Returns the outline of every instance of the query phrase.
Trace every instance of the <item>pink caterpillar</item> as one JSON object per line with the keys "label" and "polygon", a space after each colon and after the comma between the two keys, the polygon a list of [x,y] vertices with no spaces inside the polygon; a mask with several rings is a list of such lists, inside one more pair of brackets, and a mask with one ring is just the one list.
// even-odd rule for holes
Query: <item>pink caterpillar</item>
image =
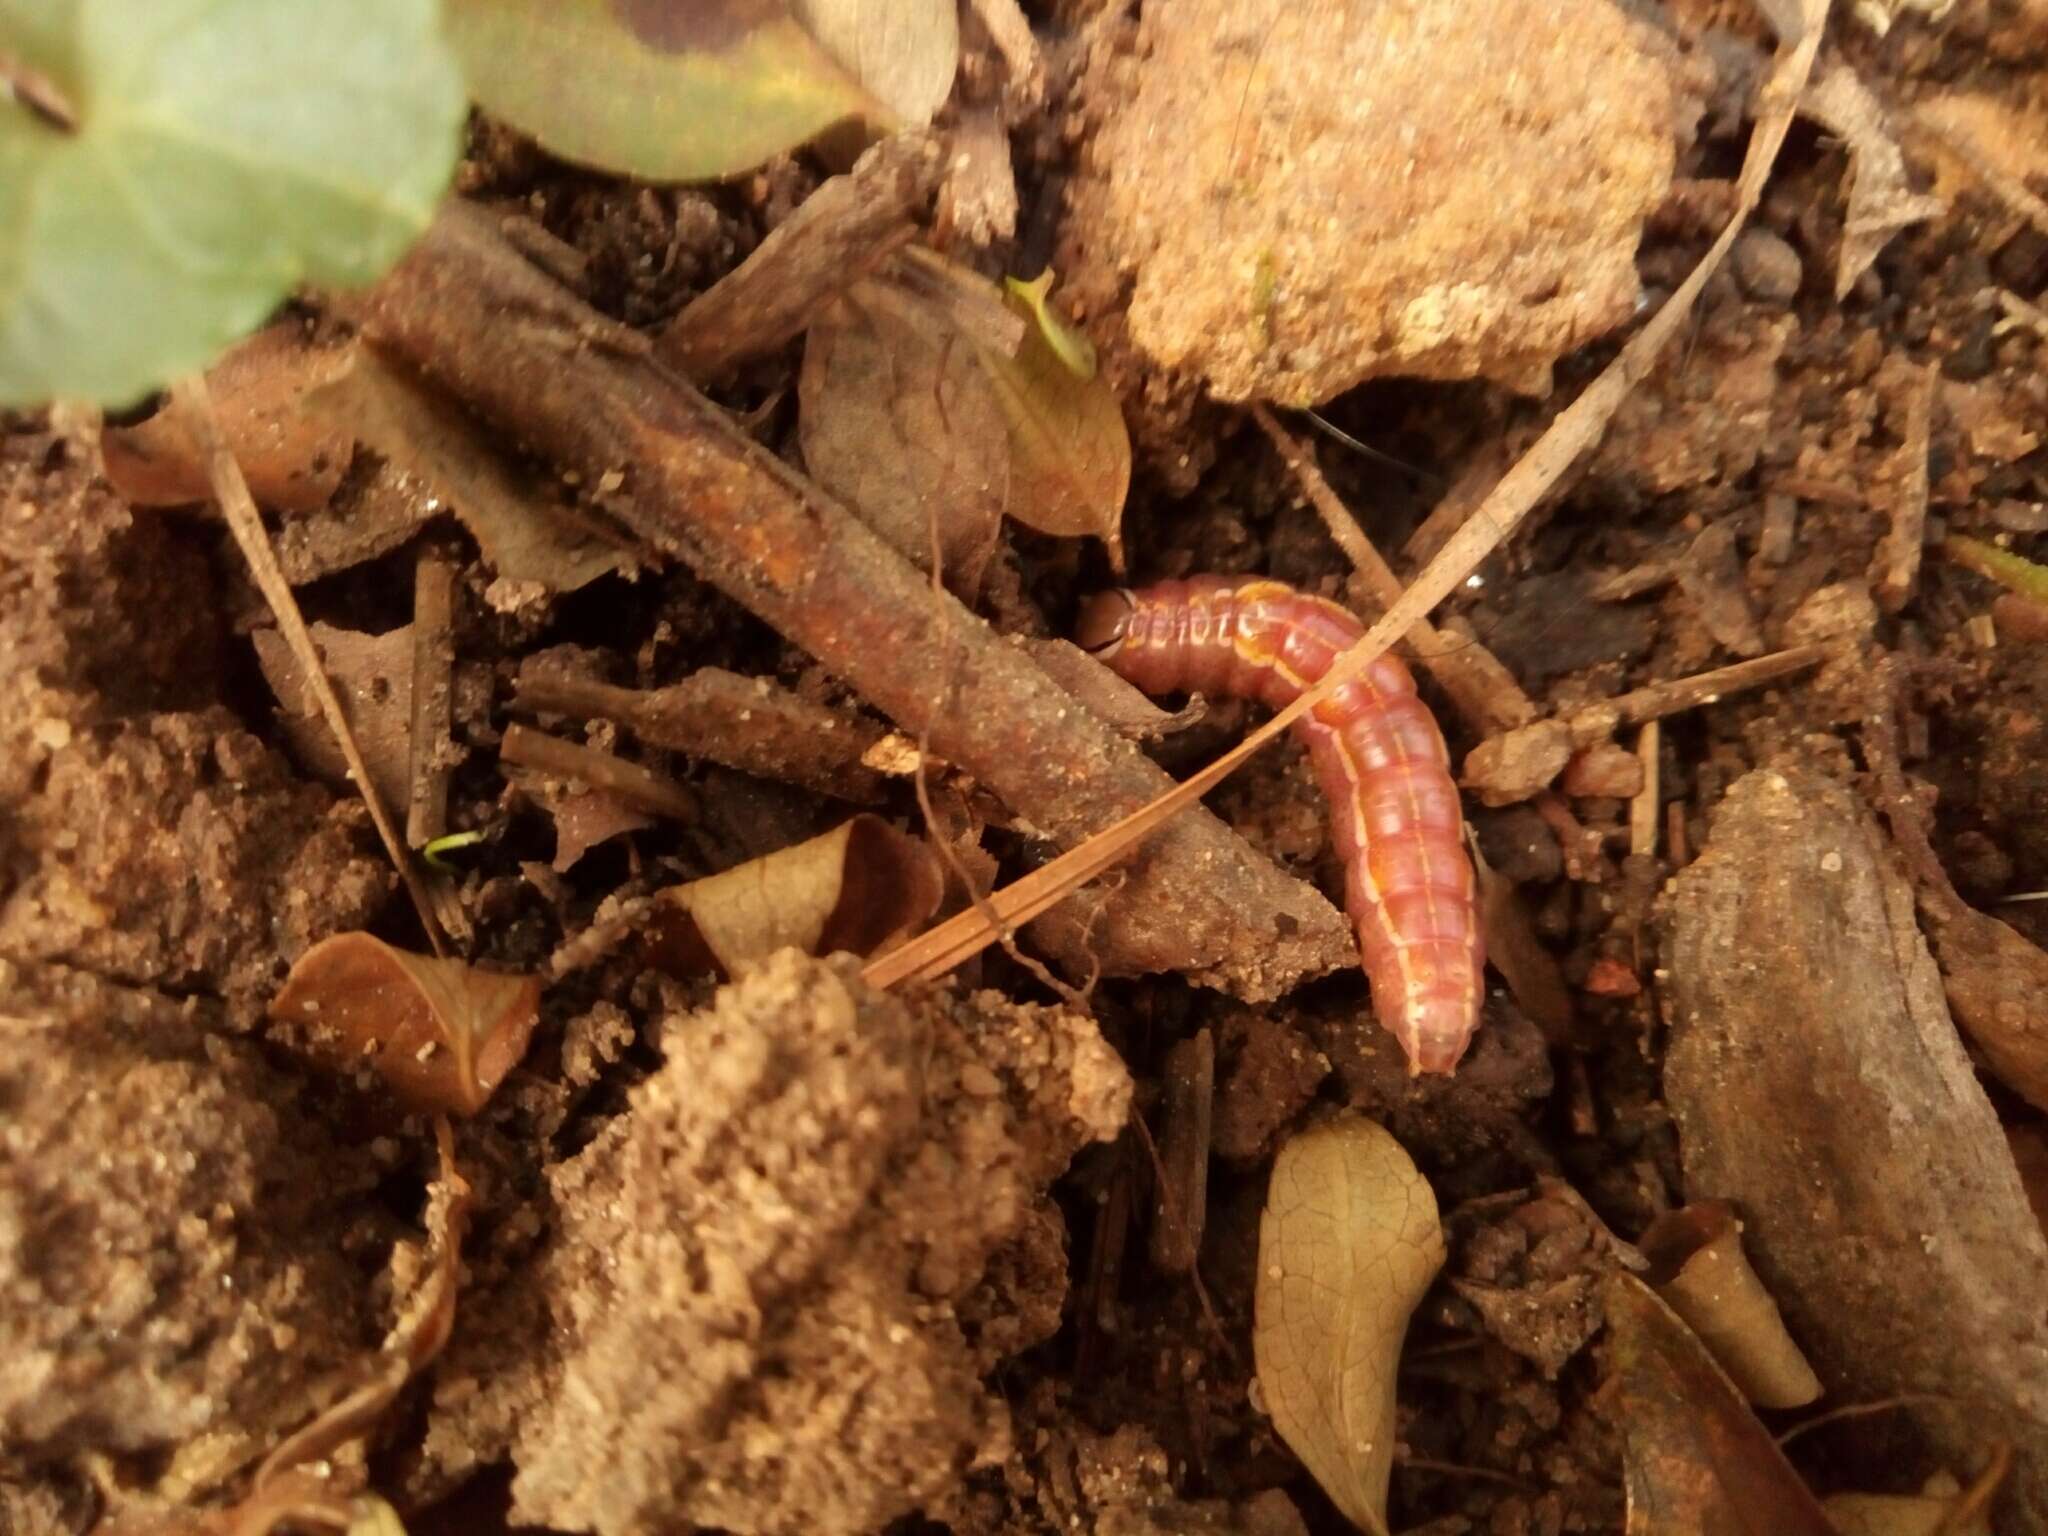
{"label": "pink caterpillar", "polygon": [[[1462,812],[1443,737],[1402,661],[1388,653],[1296,724],[1332,809],[1333,836],[1346,870],[1346,906],[1357,933],[1376,1012],[1398,1039],[1415,1073],[1453,1071],[1478,1025],[1484,958],[1473,867],[1462,845]],[[1246,697],[1279,709],[1311,687],[1365,633],[1358,619],[1337,605],[1269,580],[1202,576],[1100,594],[1084,606],[1075,639],[1146,693],[1192,692]]]}

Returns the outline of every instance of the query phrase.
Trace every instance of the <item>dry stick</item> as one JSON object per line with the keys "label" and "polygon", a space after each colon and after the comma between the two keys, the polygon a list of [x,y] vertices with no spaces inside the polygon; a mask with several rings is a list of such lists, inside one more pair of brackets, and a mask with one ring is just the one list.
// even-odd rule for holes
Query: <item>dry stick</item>
{"label": "dry stick", "polygon": [[[512,253],[485,210],[456,201],[369,296],[334,302],[357,317],[376,344],[430,375],[541,454],[597,481],[610,470],[621,476],[597,501],[659,556],[678,559],[802,648],[907,732],[929,719],[933,751],[983,784],[1034,829],[1070,848],[1149,802],[1172,781],[1136,747],[1080,707],[1024,654],[950,597],[935,603],[927,576],[838,504],[738,432],[726,415],[653,359],[644,340],[607,322]],[[1259,855],[1209,812],[1183,816],[1134,861],[1123,896],[1099,921],[1120,973],[1176,970],[1256,1002],[1356,960],[1355,942],[1341,914],[1318,892]],[[957,640],[970,653],[947,716],[929,717],[945,646]]]}
{"label": "dry stick", "polygon": [[1642,725],[1637,744],[1637,754],[1643,773],[1642,788],[1630,803],[1630,835],[1631,853],[1637,855],[1654,855],[1657,850],[1659,828],[1661,724],[1657,719],[1651,719]]}
{"label": "dry stick", "polygon": [[[1404,637],[1411,654],[1430,671],[1474,730],[1486,734],[1528,723],[1537,717],[1538,710],[1508,670],[1480,642],[1453,638],[1422,619]],[[1250,412],[1295,475],[1332,536],[1382,608],[1399,600],[1402,589],[1400,580],[1323,475],[1311,448],[1282,427],[1267,406],[1254,403]]]}
{"label": "dry stick", "polygon": [[438,957],[446,954],[445,941],[433,900],[380,797],[306,623],[276,557],[246,481],[222,434],[203,375],[193,374],[175,381],[170,389],[176,406],[184,413],[202,450],[212,491],[266,601],[307,678],[330,730],[334,733],[354,783],[414,905],[431,948]]}
{"label": "dry stick", "polygon": [[1646,686],[1582,708],[1565,717],[1577,740],[1581,734],[1600,738],[1621,724],[1643,724],[1720,700],[1727,695],[1752,689],[1812,667],[1843,652],[1840,645],[1818,642],[1784,650],[1676,680]]}
{"label": "dry stick", "polygon": [[590,788],[611,793],[638,808],[677,819],[693,819],[698,812],[695,798],[671,780],[648,769],[599,750],[572,743],[516,723],[507,727],[499,752],[502,760],[562,779],[578,780]]}
{"label": "dry stick", "polygon": [[1932,412],[1939,376],[1933,364],[1917,371],[1911,382],[1901,452],[1904,468],[1891,523],[1880,545],[1874,595],[1887,612],[1897,612],[1910,597],[1919,572],[1924,548],[1930,489],[1929,456]]}
{"label": "dry stick", "polygon": [[[1400,598],[1350,651],[1337,658],[1323,679],[1210,765],[1110,829],[989,897],[1000,923],[1017,923],[1033,918],[1126,855],[1134,844],[1213,788],[1241,764],[1367,667],[1447,596],[1514,530],[1542,496],[1599,437],[1612,416],[1673,336],[1756,206],[1818,51],[1828,0],[1803,0],[1804,33],[1783,45],[1759,99],[1764,105],[1744,162],[1737,210],[1721,234],[1666,303],[1506,474],[1474,515],[1459,528]],[[991,936],[979,911],[961,914],[867,966],[862,973],[872,985],[888,986],[913,976],[935,979],[985,946]]]}
{"label": "dry stick", "polygon": [[745,357],[780,345],[803,330],[824,298],[870,270],[915,232],[914,219],[931,197],[940,168],[938,147],[930,135],[919,131],[885,140],[864,154],[850,173],[826,180],[736,268],[678,314],[655,345],[660,355],[694,379],[716,378]]}

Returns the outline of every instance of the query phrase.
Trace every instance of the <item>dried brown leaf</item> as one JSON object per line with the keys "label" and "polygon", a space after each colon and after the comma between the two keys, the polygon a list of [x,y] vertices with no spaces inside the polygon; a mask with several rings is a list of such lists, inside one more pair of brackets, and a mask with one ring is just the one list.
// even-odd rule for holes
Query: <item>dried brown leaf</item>
{"label": "dried brown leaf", "polygon": [[513,580],[537,582],[553,591],[574,591],[607,572],[632,570],[636,562],[624,548],[598,535],[550,496],[522,480],[460,412],[436,392],[394,370],[363,345],[350,351],[347,365],[307,396],[307,410],[349,433],[434,489],[469,529],[496,573]]}
{"label": "dried brown leaf", "polygon": [[960,52],[957,0],[789,0],[789,7],[797,22],[857,84],[905,125],[928,124],[950,94]]}
{"label": "dried brown leaf", "polygon": [[1891,238],[1904,228],[1940,215],[1947,206],[1941,197],[1917,193],[1911,187],[1902,152],[1881,105],[1848,64],[1839,61],[1813,79],[1801,101],[1800,113],[1817,121],[1848,144],[1851,160],[1848,206],[1836,278],[1836,298],[1844,298]]}
{"label": "dried brown leaf", "polygon": [[[1113,567],[1122,572],[1121,518],[1131,476],[1131,446],[1119,403],[1104,378],[1076,374],[1034,318],[1013,356],[987,350],[982,355],[1008,422],[1012,459],[1010,515],[1038,531],[1059,536],[1096,536],[1107,545]],[[1033,305],[1013,295],[1009,302],[1026,314]]]}
{"label": "dried brown leaf", "polygon": [[270,1019],[299,1031],[310,1052],[338,1073],[351,1073],[365,1063],[375,1070],[403,1105],[412,1111],[474,1114],[523,1055],[537,1020],[541,983],[534,977],[484,971],[460,962],[402,952],[359,930],[336,935],[313,946],[298,960],[269,1009]]}
{"label": "dried brown leaf", "polygon": [[2037,1108],[2048,1108],[2048,962],[2048,954],[2009,925],[1959,903],[1930,925],[1930,935],[1950,1008],[1957,1023],[1986,1058],[1993,1073]]}
{"label": "dried brown leaf", "polygon": [[792,947],[814,955],[845,951],[866,956],[930,919],[944,894],[944,874],[936,854],[923,842],[904,834],[879,817],[863,813],[824,835],[656,895],[648,933],[651,960],[669,974],[690,975],[717,969],[732,977],[743,975],[775,952]]}
{"label": "dried brown leaf", "polygon": [[864,280],[829,305],[808,333],[800,381],[800,441],[810,474],[909,559],[929,571],[935,531],[947,584],[971,603],[998,542],[1011,479],[1011,452],[1002,408],[974,345],[941,314],[895,284]]}
{"label": "dried brown leaf", "polygon": [[1701,1201],[1659,1216],[1644,1233],[1639,1244],[1654,1267],[1647,1278],[1658,1294],[1699,1337],[1750,1402],[1773,1410],[1806,1406],[1821,1397],[1822,1387],[1810,1364],[1788,1333],[1778,1307],[1747,1260],[1741,1240],[1742,1226],[1726,1201]]}
{"label": "dried brown leaf", "polygon": [[[388,806],[402,806],[408,802],[412,694],[413,630],[411,625],[377,636],[315,622],[308,628],[380,796]],[[297,758],[307,769],[339,788],[347,784],[350,772],[343,753],[323,717],[309,677],[280,629],[265,627],[250,634],[259,665],[280,706],[281,722]]]}
{"label": "dried brown leaf", "polygon": [[[344,352],[309,346],[299,325],[287,322],[262,330],[228,351],[206,376],[224,435],[258,503],[281,511],[307,513],[327,505],[348,467],[353,449],[348,434],[300,409],[306,393],[346,365]],[[127,502],[144,506],[180,505],[206,499],[212,493],[203,454],[183,412],[165,409],[130,427],[109,427],[102,436],[107,477]]]}
{"label": "dried brown leaf", "polygon": [[1395,1373],[1410,1314],[1444,1263],[1445,1249],[1434,1195],[1403,1149],[1383,1127],[1358,1116],[1314,1125],[1291,1139],[1276,1157],[1260,1232],[1254,1335],[1257,1377],[1276,1430],[1354,1525],[1380,1536],[1386,1532],[1386,1501],[1396,1439]]}
{"label": "dried brown leaf", "polygon": [[1646,1285],[1632,1276],[1616,1272],[1602,1284],[1602,1301],[1610,1332],[1609,1376],[1602,1389],[1605,1411],[1623,1435],[1628,1536],[1834,1536],[1821,1508],[1705,1347]]}

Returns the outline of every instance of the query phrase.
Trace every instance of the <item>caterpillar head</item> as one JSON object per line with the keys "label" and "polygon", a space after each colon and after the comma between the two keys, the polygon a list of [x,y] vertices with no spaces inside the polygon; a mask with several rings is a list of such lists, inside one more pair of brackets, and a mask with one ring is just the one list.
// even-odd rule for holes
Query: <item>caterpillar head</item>
{"label": "caterpillar head", "polygon": [[1106,660],[1116,655],[1127,639],[1131,621],[1137,606],[1132,591],[1120,588],[1099,593],[1083,604],[1075,630],[1074,643],[1101,659]]}

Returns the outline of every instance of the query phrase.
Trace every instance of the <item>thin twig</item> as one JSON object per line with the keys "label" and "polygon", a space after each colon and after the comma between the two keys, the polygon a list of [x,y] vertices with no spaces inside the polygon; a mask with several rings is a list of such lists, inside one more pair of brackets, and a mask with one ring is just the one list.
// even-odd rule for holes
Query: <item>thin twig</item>
{"label": "thin twig", "polygon": [[1652,856],[1657,852],[1659,830],[1661,727],[1660,722],[1653,718],[1642,725],[1637,742],[1637,755],[1643,771],[1642,787],[1630,804],[1630,850],[1632,854]]}
{"label": "thin twig", "polygon": [[1776,1443],[1781,1450],[1798,1438],[1814,1430],[1837,1422],[1924,1405],[1959,1406],[1959,1400],[1952,1396],[1936,1393],[1904,1393],[1863,1403],[1847,1405],[1815,1416],[1791,1427],[1776,1437]]}
{"label": "thin twig", "polygon": [[1898,479],[1891,523],[1879,546],[1874,596],[1889,613],[1898,611],[1912,594],[1923,556],[1930,491],[1929,455],[1932,412],[1939,376],[1938,369],[1932,363],[1913,373],[1907,386],[1906,419],[1900,449],[1902,472]]}
{"label": "thin twig", "polygon": [[561,779],[579,781],[590,788],[614,794],[635,807],[680,820],[694,819],[698,810],[696,798],[671,779],[606,752],[558,738],[522,725],[508,725],[500,747],[501,760]]}
{"label": "thin twig", "polygon": [[244,476],[224,438],[203,375],[191,374],[174,382],[170,391],[178,409],[183,412],[201,449],[213,493],[265,599],[274,614],[341,749],[350,774],[371,815],[372,821],[412,900],[430,946],[437,957],[446,955],[445,940],[432,898],[382,800],[291,589],[281,569]]}
{"label": "thin twig", "polygon": [[[1538,710],[1508,670],[1480,642],[1453,639],[1424,618],[1404,636],[1409,652],[1437,678],[1474,731],[1488,734],[1536,719]],[[1310,446],[1287,432],[1264,404],[1254,404],[1250,412],[1296,477],[1330,533],[1381,608],[1399,601],[1403,584],[1322,473]]]}

